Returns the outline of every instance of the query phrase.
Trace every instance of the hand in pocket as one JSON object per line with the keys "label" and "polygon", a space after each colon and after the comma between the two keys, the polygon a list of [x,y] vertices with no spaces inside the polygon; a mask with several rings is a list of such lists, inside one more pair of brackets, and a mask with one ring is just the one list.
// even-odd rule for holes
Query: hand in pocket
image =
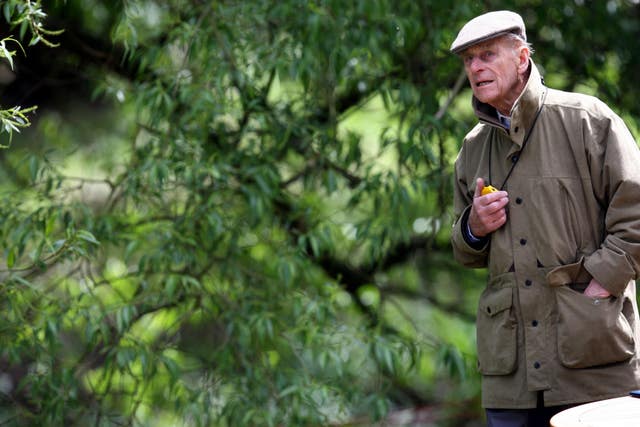
{"label": "hand in pocket", "polygon": [[584,293],[585,295],[591,298],[608,298],[611,294],[604,288],[602,286],[599,282],[592,278]]}

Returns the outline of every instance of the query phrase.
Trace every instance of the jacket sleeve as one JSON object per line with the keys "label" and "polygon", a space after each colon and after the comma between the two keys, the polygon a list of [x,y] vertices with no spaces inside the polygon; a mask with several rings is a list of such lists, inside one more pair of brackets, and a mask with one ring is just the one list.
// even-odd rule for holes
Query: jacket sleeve
{"label": "jacket sleeve", "polygon": [[584,130],[586,139],[589,133],[596,136],[587,143],[590,173],[594,194],[605,211],[604,220],[604,237],[599,249],[585,258],[585,269],[614,296],[622,294],[629,282],[640,275],[640,152],[633,137],[622,120],[606,106],[601,106],[608,118],[591,121]]}
{"label": "jacket sleeve", "polygon": [[463,148],[460,152],[455,163],[454,178],[455,176],[454,189],[454,208],[455,220],[452,231],[451,240],[454,257],[458,262],[467,267],[481,268],[487,266],[488,246],[488,242],[479,249],[472,246],[464,239],[463,226],[466,227],[467,223],[466,219],[470,211],[473,198],[469,193],[468,180],[464,172],[470,169],[465,167],[465,152]]}

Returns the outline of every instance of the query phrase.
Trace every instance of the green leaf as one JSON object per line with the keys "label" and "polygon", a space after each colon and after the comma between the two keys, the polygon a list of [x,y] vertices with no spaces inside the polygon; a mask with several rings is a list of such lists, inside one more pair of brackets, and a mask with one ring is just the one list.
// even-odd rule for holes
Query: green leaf
{"label": "green leaf", "polygon": [[10,248],[7,257],[7,267],[11,269],[14,265],[16,256],[14,248]]}
{"label": "green leaf", "polygon": [[124,260],[129,261],[134,253],[139,249],[137,248],[141,245],[139,240],[132,240],[132,241],[128,243],[124,251]]}
{"label": "green leaf", "polygon": [[336,175],[333,169],[329,169],[327,172],[326,183],[327,190],[329,194],[330,194],[334,193],[337,189]]}
{"label": "green leaf", "polygon": [[180,369],[177,363],[169,357],[163,356],[161,360],[164,366],[165,366],[171,377],[172,381],[176,381],[179,379],[180,373]]}
{"label": "green leaf", "polygon": [[291,394],[298,392],[299,388],[300,387],[296,384],[292,384],[284,389],[279,393],[278,398],[281,399]]}
{"label": "green leaf", "polygon": [[[11,69],[13,70],[14,66],[13,61],[13,56],[15,52],[12,52],[7,49],[5,45],[5,41],[3,40],[1,41],[0,42],[0,58],[5,58],[9,63]],[[12,126],[10,122],[5,122],[5,128],[10,127]],[[11,129],[12,128],[10,128],[6,130],[10,133]]]}
{"label": "green leaf", "polygon": [[101,244],[100,243],[95,237],[93,234],[86,230],[79,230],[76,235],[78,238],[87,242],[93,244],[97,246]]}
{"label": "green leaf", "polygon": [[284,284],[288,286],[292,284],[292,282],[295,272],[295,266],[289,261],[284,259],[279,262],[278,269],[278,273],[279,277],[284,283]]}
{"label": "green leaf", "polygon": [[29,160],[29,170],[31,181],[34,182],[37,180],[39,168],[39,161],[37,157],[35,156],[31,156]]}
{"label": "green leaf", "polygon": [[7,22],[11,22],[11,17],[12,13],[11,6],[10,2],[6,1],[3,7],[3,11],[4,17]]}
{"label": "green leaf", "polygon": [[179,282],[179,277],[175,275],[171,275],[167,278],[165,288],[165,292],[169,298],[173,298],[176,292],[177,287]]}
{"label": "green leaf", "polygon": [[20,40],[24,40],[26,32],[28,28],[29,24],[27,20],[23,20],[20,26],[19,32],[20,36]]}

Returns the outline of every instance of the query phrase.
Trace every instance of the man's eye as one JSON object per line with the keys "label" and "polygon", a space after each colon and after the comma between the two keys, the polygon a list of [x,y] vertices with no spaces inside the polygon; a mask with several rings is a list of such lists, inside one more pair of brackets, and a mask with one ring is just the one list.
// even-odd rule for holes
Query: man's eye
{"label": "man's eye", "polygon": [[494,52],[490,51],[486,52],[485,51],[482,55],[482,59],[484,60],[488,60],[494,57]]}

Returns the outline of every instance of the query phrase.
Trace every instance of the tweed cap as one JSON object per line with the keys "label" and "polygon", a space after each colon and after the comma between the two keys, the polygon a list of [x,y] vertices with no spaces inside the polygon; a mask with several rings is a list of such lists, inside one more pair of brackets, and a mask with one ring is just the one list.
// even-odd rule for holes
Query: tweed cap
{"label": "tweed cap", "polygon": [[500,11],[489,12],[474,18],[465,24],[459,32],[451,46],[450,51],[454,53],[459,53],[465,49],[473,45],[499,36],[510,32],[517,34],[526,42],[526,32],[524,22],[520,15],[514,12],[504,10]]}

